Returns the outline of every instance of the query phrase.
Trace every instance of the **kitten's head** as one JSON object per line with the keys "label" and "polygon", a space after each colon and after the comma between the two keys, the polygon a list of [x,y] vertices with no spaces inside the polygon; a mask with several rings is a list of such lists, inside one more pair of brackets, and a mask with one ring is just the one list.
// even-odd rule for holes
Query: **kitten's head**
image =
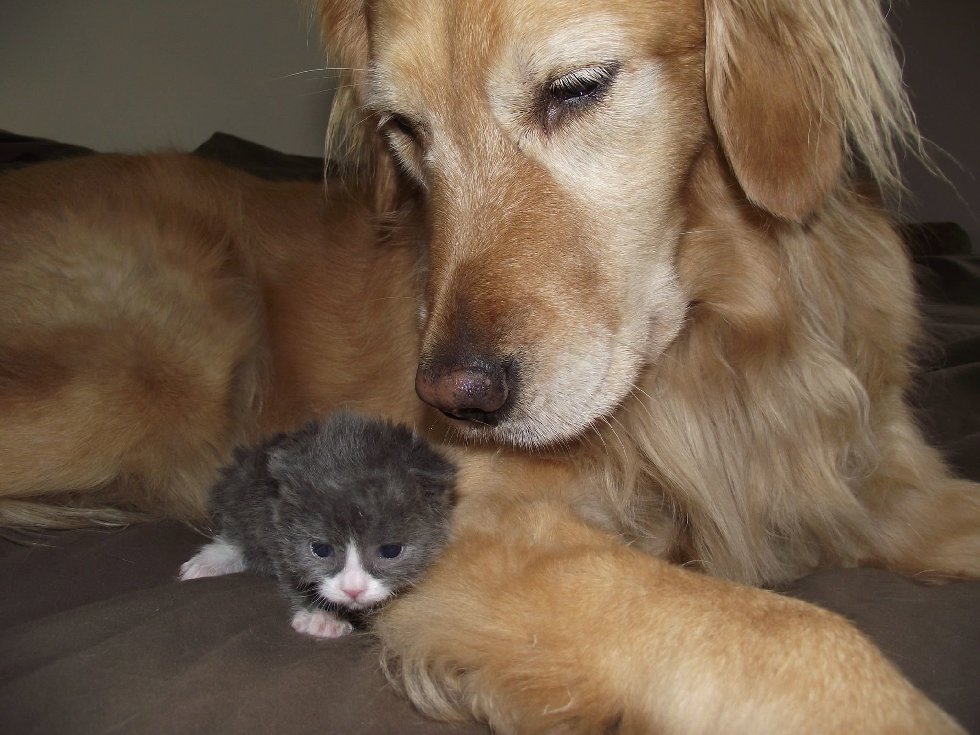
{"label": "kitten's head", "polygon": [[325,600],[356,609],[374,606],[398,590],[418,580],[448,540],[450,514],[454,498],[456,468],[424,440],[403,427],[342,413],[286,436],[268,451],[268,472],[279,487],[278,522],[283,563],[295,582],[313,587]]}

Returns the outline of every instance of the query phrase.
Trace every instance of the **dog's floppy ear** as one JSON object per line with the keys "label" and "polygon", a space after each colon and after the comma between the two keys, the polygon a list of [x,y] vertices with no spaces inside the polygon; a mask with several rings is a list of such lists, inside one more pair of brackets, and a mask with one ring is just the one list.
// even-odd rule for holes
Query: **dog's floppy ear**
{"label": "dog's floppy ear", "polygon": [[706,0],[706,89],[708,106],[721,146],[744,192],[752,202],[778,216],[801,223],[843,178],[858,174],[876,184],[883,195],[894,196],[902,192],[898,151],[902,147],[934,168],[925,152],[902,81],[901,69],[879,0]]}
{"label": "dog's floppy ear", "polygon": [[375,117],[364,111],[364,88],[370,57],[370,23],[368,2],[364,0],[316,0],[323,42],[329,66],[335,70],[337,80],[326,136],[326,154],[328,159],[341,166],[346,176],[369,182],[373,192],[375,210],[382,212],[393,207],[396,196],[397,175],[393,162],[377,131]]}
{"label": "dog's floppy ear", "polygon": [[706,88],[709,111],[719,139],[730,164],[747,197],[757,205],[784,219],[800,221],[816,208],[836,182],[844,159],[844,145],[839,106],[832,80],[827,75],[834,50],[824,43],[827,28],[808,27],[814,18],[798,11],[809,0],[771,0],[767,1],[705,0],[706,20]]}

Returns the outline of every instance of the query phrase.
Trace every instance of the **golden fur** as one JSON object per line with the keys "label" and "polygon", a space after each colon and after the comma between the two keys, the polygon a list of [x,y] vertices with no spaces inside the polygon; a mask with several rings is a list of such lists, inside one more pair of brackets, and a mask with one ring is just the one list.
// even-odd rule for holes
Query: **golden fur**
{"label": "golden fur", "polygon": [[[958,732],[957,726],[908,684],[871,644],[838,617],[751,587],[792,579],[819,566],[875,563],[907,571],[976,576],[980,571],[980,495],[972,484],[952,478],[916,430],[903,399],[918,320],[907,258],[882,204],[896,185],[895,147],[919,145],[879,6],[872,0],[608,0],[586,5],[558,0],[319,2],[330,59],[346,69],[329,136],[348,169],[343,183],[273,184],[187,156],[108,156],[35,166],[0,179],[0,521],[9,526],[61,526],[124,521],[134,513],[200,520],[205,490],[234,445],[342,405],[407,421],[454,445],[464,472],[454,543],[425,584],[390,607],[378,626],[390,675],[422,710],[445,719],[472,713],[504,732]],[[447,421],[417,399],[412,379],[475,354],[514,361],[509,409],[493,428]],[[605,79],[602,93],[583,107],[552,103],[549,89]]]}

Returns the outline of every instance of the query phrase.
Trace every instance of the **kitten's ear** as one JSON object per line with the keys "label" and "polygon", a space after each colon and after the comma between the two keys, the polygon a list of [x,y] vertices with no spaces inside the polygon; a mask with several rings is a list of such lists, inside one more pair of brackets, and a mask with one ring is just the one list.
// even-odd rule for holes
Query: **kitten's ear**
{"label": "kitten's ear", "polygon": [[409,466],[410,473],[419,483],[427,496],[436,499],[452,500],[455,494],[455,488],[458,469],[455,464],[432,447],[428,441],[417,435],[413,435],[412,451]]}
{"label": "kitten's ear", "polygon": [[287,434],[281,433],[266,439],[261,448],[266,473],[279,486],[280,490],[302,483],[311,473],[311,453],[316,453],[315,444],[319,431],[319,426],[315,421],[311,421],[299,429]]}
{"label": "kitten's ear", "polygon": [[292,437],[285,435],[280,435],[266,444],[264,448],[264,468],[267,474],[276,486],[281,495],[297,482],[302,472],[303,461],[298,443]]}
{"label": "kitten's ear", "polygon": [[265,455],[265,468],[269,476],[279,485],[288,477],[289,473],[290,462],[288,457],[281,449],[273,448]]}

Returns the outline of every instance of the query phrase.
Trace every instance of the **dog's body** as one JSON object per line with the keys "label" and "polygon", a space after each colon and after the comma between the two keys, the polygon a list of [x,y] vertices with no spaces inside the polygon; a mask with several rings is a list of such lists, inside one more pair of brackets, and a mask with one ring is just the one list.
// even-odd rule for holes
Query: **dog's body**
{"label": "dog's body", "polygon": [[[352,146],[362,184],[271,184],[187,157],[109,157],[38,166],[0,180],[0,389],[0,517],[8,524],[67,525],[109,517],[99,504],[193,519],[203,512],[205,491],[234,445],[341,405],[415,424],[442,440],[460,433],[490,441],[457,448],[462,475],[455,542],[423,588],[392,606],[380,625],[393,673],[420,707],[444,717],[468,709],[506,730],[717,732],[941,732],[956,729],[841,620],[780,598],[668,567],[639,549],[739,581],[770,585],[820,566],[871,562],[911,571],[980,575],[980,493],[950,476],[914,427],[904,400],[917,319],[908,262],[877,191],[893,183],[892,137],[912,134],[893,54],[876,3],[838,0],[600,3],[601,7],[551,1],[373,3],[321,2],[328,48],[350,72],[333,120],[334,138]],[[724,667],[759,656],[770,663],[747,684]]]}

